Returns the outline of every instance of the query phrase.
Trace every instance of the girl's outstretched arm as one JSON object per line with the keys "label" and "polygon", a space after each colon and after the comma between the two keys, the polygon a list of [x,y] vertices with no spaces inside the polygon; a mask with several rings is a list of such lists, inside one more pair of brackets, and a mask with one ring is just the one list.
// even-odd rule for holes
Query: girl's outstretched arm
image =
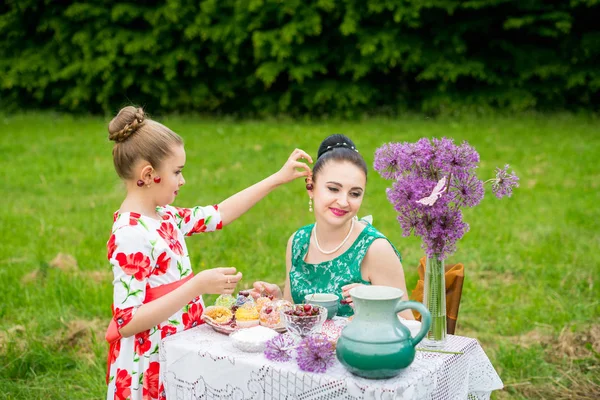
{"label": "girl's outstretched arm", "polygon": [[221,217],[223,226],[227,225],[241,216],[274,189],[282,184],[289,182],[297,178],[309,175],[311,171],[309,166],[298,160],[305,159],[312,164],[312,159],[305,151],[296,148],[291,154],[284,166],[276,173],[249,187],[235,194],[222,202],[218,206]]}
{"label": "girl's outstretched arm", "polygon": [[237,272],[235,268],[232,267],[228,268],[216,268],[202,271],[180,287],[165,295],[151,302],[142,305],[138,308],[130,321],[119,330],[123,337],[129,337],[158,325],[166,320],[187,304],[198,295],[209,294],[233,293],[234,289],[236,285],[242,277],[241,273]]}

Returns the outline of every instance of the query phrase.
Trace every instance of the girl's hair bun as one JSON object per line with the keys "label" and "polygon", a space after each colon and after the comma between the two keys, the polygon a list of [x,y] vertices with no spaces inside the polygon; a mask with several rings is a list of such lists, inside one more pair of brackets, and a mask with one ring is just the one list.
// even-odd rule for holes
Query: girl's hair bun
{"label": "girl's hair bun", "polygon": [[133,134],[143,125],[146,118],[143,108],[139,107],[128,106],[121,109],[117,115],[111,121],[108,128],[109,132],[109,139],[118,143],[124,142],[126,140]]}

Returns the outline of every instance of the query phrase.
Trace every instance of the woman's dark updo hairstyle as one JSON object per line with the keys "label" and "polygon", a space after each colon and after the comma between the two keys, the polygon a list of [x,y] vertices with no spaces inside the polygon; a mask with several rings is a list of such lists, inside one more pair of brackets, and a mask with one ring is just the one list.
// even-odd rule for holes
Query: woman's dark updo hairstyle
{"label": "woman's dark updo hairstyle", "polygon": [[321,144],[318,151],[317,160],[313,168],[313,182],[320,171],[329,161],[346,161],[355,165],[364,172],[366,179],[367,175],[367,167],[363,158],[356,148],[354,142],[346,136],[341,134],[333,134],[326,138]]}

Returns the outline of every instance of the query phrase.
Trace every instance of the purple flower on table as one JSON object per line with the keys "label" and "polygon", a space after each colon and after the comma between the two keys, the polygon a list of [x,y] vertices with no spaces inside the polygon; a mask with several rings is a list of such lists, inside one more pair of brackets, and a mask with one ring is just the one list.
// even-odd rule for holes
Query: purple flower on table
{"label": "purple flower on table", "polygon": [[503,169],[496,167],[496,176],[492,183],[492,190],[498,199],[506,196],[511,198],[512,194],[513,187],[519,187],[518,183],[519,179],[513,171],[510,175],[508,172],[509,165],[507,163]]}
{"label": "purple flower on table", "polygon": [[326,336],[320,335],[313,335],[305,338],[301,341],[297,349],[297,362],[300,369],[304,371],[313,372],[325,372],[328,368],[334,364],[335,356],[335,348],[332,342],[330,342]]}
{"label": "purple flower on table", "polygon": [[266,358],[272,361],[283,362],[288,361],[292,359],[292,350],[294,347],[294,340],[290,335],[280,334],[267,342],[265,347],[264,354]]}

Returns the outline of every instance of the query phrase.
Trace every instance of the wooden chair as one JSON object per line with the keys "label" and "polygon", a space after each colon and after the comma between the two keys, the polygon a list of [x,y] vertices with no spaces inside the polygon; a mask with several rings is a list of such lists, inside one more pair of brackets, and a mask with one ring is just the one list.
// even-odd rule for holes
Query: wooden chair
{"label": "wooden chair", "polygon": [[[458,315],[464,278],[464,265],[460,263],[458,264],[445,264],[446,301],[447,329],[447,334],[454,334]],[[421,302],[423,301],[424,277],[426,265],[426,256],[420,259],[418,270],[420,278],[415,288],[412,292],[410,299]],[[421,317],[418,312],[413,311],[416,319],[420,321]]]}

